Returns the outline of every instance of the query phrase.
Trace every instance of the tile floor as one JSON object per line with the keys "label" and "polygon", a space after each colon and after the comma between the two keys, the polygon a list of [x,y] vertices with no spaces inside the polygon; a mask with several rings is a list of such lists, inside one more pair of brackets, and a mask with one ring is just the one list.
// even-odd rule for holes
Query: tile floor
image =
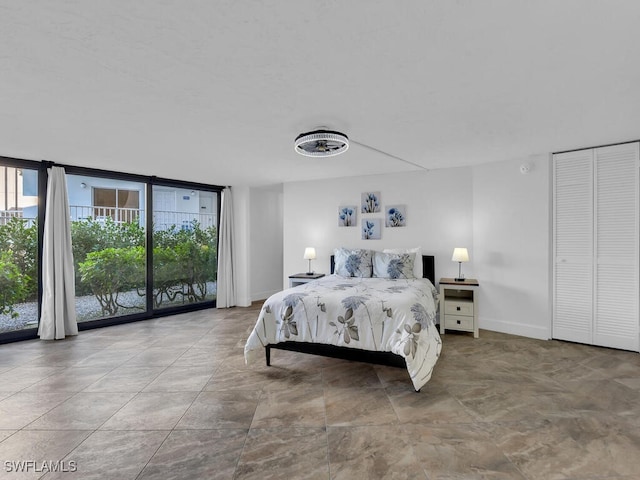
{"label": "tile floor", "polygon": [[[30,341],[0,346],[0,478],[165,479],[546,479],[640,479],[640,354],[554,341],[539,341],[484,331],[478,340],[466,334],[449,333],[443,337],[443,353],[430,383],[416,394],[404,370],[274,350],[272,367],[243,365],[243,344],[258,315],[256,307],[205,311],[83,332],[76,338],[53,342]],[[73,471],[43,473],[47,465]]]}

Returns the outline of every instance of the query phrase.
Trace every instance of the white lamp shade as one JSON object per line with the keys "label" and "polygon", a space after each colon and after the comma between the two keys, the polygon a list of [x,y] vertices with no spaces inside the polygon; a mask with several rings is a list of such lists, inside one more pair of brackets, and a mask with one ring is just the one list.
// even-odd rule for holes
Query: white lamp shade
{"label": "white lamp shade", "polygon": [[306,247],[305,249],[304,256],[303,258],[307,260],[311,260],[316,258],[316,253],[315,248],[311,247]]}
{"label": "white lamp shade", "polygon": [[467,262],[469,261],[469,257],[468,253],[467,248],[454,248],[453,256],[452,257],[452,261],[459,262]]}

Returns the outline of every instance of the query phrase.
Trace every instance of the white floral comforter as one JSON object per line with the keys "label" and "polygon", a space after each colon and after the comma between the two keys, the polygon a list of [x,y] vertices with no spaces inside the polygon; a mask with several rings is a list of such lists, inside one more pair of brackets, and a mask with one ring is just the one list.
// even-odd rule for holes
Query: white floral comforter
{"label": "white floral comforter", "polygon": [[435,323],[437,299],[437,291],[428,279],[409,279],[353,278],[330,275],[321,279],[279,292],[265,301],[256,324],[245,346],[245,359],[248,364],[264,356],[264,345],[287,341],[320,343],[376,351],[392,352],[405,358],[408,371],[416,391],[428,382],[440,353],[442,344]]}

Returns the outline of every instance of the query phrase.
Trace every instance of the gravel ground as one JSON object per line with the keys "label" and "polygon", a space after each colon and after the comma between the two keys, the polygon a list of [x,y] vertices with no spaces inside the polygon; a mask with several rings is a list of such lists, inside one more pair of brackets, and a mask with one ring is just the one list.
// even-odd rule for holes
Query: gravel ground
{"label": "gravel ground", "polygon": [[[17,318],[12,318],[8,315],[0,315],[0,333],[5,332],[30,328],[37,328],[38,324],[37,318],[37,306],[35,302],[28,302],[14,305],[14,310],[19,314]],[[79,322],[101,318],[104,316],[99,303],[94,295],[89,295],[76,298],[76,313]],[[140,312],[144,309],[144,297],[140,297],[135,291],[121,293],[118,298],[118,303],[134,308],[121,308],[118,312],[117,316]],[[216,283],[212,282],[207,285],[207,300],[215,298],[216,292]],[[180,305],[186,303],[176,299],[171,305]]]}

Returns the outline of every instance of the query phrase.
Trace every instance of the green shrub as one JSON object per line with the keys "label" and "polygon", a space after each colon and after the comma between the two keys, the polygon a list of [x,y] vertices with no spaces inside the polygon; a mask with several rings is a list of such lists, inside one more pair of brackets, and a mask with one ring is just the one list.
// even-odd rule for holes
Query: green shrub
{"label": "green shrub", "polygon": [[166,302],[174,302],[179,296],[183,301],[192,302],[197,302],[205,300],[208,292],[207,282],[215,282],[217,273],[216,250],[217,235],[214,227],[201,229],[199,224],[193,221],[188,228],[179,229],[175,226],[163,231],[154,232],[154,248],[153,253],[154,275],[154,306],[157,307]]}
{"label": "green shrub", "polygon": [[145,284],[145,251],[143,247],[129,247],[127,248],[106,248],[102,250],[88,253],[84,262],[79,262],[79,271],[83,284],[89,287],[100,304],[104,315],[111,316],[117,314],[119,308],[131,308],[118,302],[120,293],[136,289],[143,289]]}
{"label": "green shrub", "polygon": [[[71,227],[77,296],[94,294],[105,315],[113,316],[122,308],[129,308],[119,302],[119,293],[136,290],[140,296],[145,296],[146,263],[145,229],[136,222],[118,224],[108,217],[103,223],[90,219],[72,222]],[[208,282],[215,282],[217,274],[217,229],[213,227],[202,229],[196,221],[183,228],[174,227],[153,233],[153,248],[154,280],[153,291],[155,307],[178,300],[196,302],[205,300],[208,293]],[[37,260],[38,230],[36,222],[28,222],[23,219],[13,218],[0,228],[0,312],[17,316],[12,306],[24,301],[37,299]]]}
{"label": "green shrub", "polygon": [[14,311],[14,305],[23,301],[28,291],[29,277],[21,273],[15,264],[10,251],[3,251],[0,255],[0,314],[7,314],[14,318],[18,316],[18,313]]}
{"label": "green shrub", "polygon": [[[111,316],[117,314],[120,308],[129,308],[119,302],[119,293],[134,290],[141,296],[145,295],[146,260],[144,242],[144,229],[136,223],[119,225],[108,219],[104,225],[93,220],[77,222],[72,233],[77,280],[76,291],[95,294],[104,314]],[[208,293],[208,282],[216,281],[217,267],[217,230],[213,227],[202,230],[196,221],[185,228],[172,227],[166,230],[153,232],[153,267],[153,302],[155,308],[179,300],[191,303],[205,300]]]}
{"label": "green shrub", "polygon": [[[37,249],[38,245],[37,232],[37,224],[35,220],[30,222],[24,219],[13,217],[4,225],[0,225],[0,250],[3,254],[4,263],[10,263],[16,267],[21,277],[20,283],[22,287],[19,295],[11,295],[15,303],[37,299]],[[5,274],[9,277],[9,271],[5,265]],[[9,297],[9,293],[4,293],[5,297]]]}
{"label": "green shrub", "polygon": [[92,293],[91,287],[82,281],[79,265],[83,262],[91,252],[97,252],[109,248],[143,247],[145,243],[145,230],[136,222],[119,224],[109,217],[103,222],[99,222],[91,218],[84,220],[72,222],[71,227],[72,244],[76,282],[76,294],[81,296]]}

